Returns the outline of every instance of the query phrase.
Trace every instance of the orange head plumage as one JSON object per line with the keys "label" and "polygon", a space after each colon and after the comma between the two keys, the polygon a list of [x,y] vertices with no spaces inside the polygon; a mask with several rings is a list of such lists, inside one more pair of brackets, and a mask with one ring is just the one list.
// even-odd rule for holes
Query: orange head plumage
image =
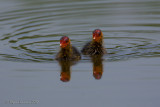
{"label": "orange head plumage", "polygon": [[60,40],[60,47],[62,48],[66,48],[70,46],[70,41],[69,37],[65,36],[63,36]]}
{"label": "orange head plumage", "polygon": [[95,29],[93,32],[93,41],[98,42],[102,42],[103,33],[102,32],[100,29]]}

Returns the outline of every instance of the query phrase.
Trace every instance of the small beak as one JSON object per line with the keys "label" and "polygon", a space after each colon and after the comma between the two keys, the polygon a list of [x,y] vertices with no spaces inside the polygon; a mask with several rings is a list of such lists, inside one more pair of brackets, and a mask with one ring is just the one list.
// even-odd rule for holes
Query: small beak
{"label": "small beak", "polygon": [[99,35],[95,34],[93,34],[93,40],[97,41],[99,39]]}
{"label": "small beak", "polygon": [[61,45],[60,43],[60,47],[63,48],[66,46],[62,44]]}
{"label": "small beak", "polygon": [[60,47],[63,48],[65,48],[67,45],[68,44],[60,43]]}
{"label": "small beak", "polygon": [[64,43],[60,43],[60,47],[65,47],[65,44]]}

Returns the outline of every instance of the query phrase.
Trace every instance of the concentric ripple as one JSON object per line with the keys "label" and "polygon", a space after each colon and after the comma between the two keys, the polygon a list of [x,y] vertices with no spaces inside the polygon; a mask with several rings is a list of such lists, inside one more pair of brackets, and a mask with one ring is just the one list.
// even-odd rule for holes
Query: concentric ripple
{"label": "concentric ripple", "polygon": [[[153,57],[160,57],[160,12],[159,1],[146,1],[142,2],[138,1],[130,2],[117,2],[101,0],[99,1],[77,1],[79,0],[65,2],[63,1],[55,1],[27,0],[29,1],[17,2],[11,2],[12,5],[5,10],[0,10],[0,60],[4,60],[28,62],[53,62],[55,56],[59,49],[59,40],[61,36],[66,35],[70,37],[72,44],[81,49],[84,44],[91,39],[92,31],[97,28],[102,29],[104,36],[104,43],[107,50],[108,54],[104,56],[104,59],[108,61],[126,60],[130,58]],[[89,61],[89,57],[83,56],[81,61]],[[0,6],[6,3],[5,2],[1,3]]]}

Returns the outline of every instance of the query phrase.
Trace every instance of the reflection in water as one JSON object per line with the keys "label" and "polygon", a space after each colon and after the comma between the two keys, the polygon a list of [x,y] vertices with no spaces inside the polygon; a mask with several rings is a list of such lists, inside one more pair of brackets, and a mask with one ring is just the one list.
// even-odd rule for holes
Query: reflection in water
{"label": "reflection in water", "polygon": [[76,64],[76,62],[74,61],[59,61],[59,66],[60,64],[61,68],[60,80],[64,82],[69,82],[71,78],[71,70],[70,70],[72,65]]}
{"label": "reflection in water", "polygon": [[60,64],[61,68],[60,80],[64,82],[69,82],[71,77],[70,65],[71,67],[70,61],[59,61],[59,66]]}
{"label": "reflection in water", "polygon": [[92,56],[93,68],[93,74],[94,78],[98,80],[101,79],[103,72],[103,66],[102,59],[102,55],[94,55],[96,56]]}
{"label": "reflection in water", "polygon": [[[71,78],[71,66],[76,64],[78,62],[76,61],[59,61],[59,64],[61,68],[60,80],[63,82],[69,82]],[[95,56],[91,56],[91,59],[93,63],[93,74],[94,78],[98,80],[101,79],[103,72],[103,64],[102,59],[103,61],[102,56],[103,55],[93,55]]]}

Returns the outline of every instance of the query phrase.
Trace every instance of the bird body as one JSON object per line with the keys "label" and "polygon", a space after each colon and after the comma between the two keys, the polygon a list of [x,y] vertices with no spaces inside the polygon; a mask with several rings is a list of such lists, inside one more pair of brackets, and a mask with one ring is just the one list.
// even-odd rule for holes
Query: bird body
{"label": "bird body", "polygon": [[84,46],[81,51],[84,55],[102,55],[106,53],[106,51],[103,45],[103,35],[101,31],[102,30],[97,29],[93,31],[93,36],[92,41],[89,42],[85,45]]}
{"label": "bird body", "polygon": [[56,56],[56,60],[77,60],[81,59],[81,56],[77,49],[73,46],[72,46],[68,49],[61,49],[57,55]]}
{"label": "bird body", "polygon": [[106,52],[102,44],[97,42],[93,42],[91,41],[89,42],[85,45],[81,51],[84,55],[101,55],[106,53]]}
{"label": "bird body", "polygon": [[75,47],[70,44],[70,40],[67,36],[63,36],[60,40],[60,45],[61,49],[60,50],[56,56],[56,60],[69,60],[67,61],[71,60],[70,61],[74,60],[78,60],[81,59],[81,56],[79,52]]}

